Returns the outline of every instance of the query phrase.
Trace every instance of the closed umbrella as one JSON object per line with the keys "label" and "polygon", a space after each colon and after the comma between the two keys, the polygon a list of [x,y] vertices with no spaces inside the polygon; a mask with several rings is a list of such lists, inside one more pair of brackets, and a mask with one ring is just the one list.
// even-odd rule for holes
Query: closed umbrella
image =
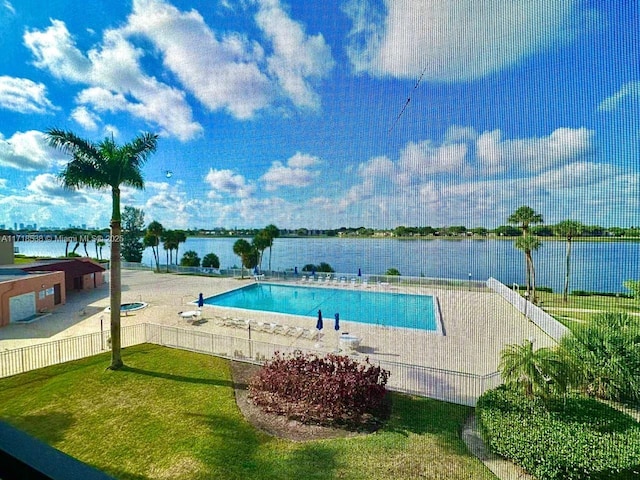
{"label": "closed umbrella", "polygon": [[318,321],[317,319],[316,329],[321,330],[323,329],[323,321],[322,314],[321,310],[318,310]]}
{"label": "closed umbrella", "polygon": [[335,313],[335,323],[334,328],[337,332],[340,328],[339,319],[339,313]]}
{"label": "closed umbrella", "polygon": [[197,301],[198,308],[202,308],[204,304],[203,293],[199,293],[198,302]]}
{"label": "closed umbrella", "polygon": [[298,273],[298,268],[296,265],[294,268],[294,275],[296,275],[297,277]]}
{"label": "closed umbrella", "polygon": [[359,268],[358,271],[358,277],[361,277],[362,275],[361,268]]}

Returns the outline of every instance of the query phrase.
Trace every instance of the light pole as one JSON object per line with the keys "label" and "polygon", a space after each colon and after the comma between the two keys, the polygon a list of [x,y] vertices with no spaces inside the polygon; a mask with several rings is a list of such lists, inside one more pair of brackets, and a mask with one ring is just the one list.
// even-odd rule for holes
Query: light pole
{"label": "light pole", "polygon": [[468,275],[469,281],[468,286],[468,290],[471,291],[471,281],[472,275],[470,272]]}

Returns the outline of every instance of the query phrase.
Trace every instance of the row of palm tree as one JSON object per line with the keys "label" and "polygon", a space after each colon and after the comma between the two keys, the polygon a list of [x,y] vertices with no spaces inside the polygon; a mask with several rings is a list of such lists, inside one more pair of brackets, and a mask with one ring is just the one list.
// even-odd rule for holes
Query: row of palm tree
{"label": "row of palm tree", "polygon": [[147,228],[143,240],[144,247],[151,247],[156,267],[156,271],[160,272],[159,247],[161,242],[166,254],[166,263],[167,267],[174,262],[173,253],[175,249],[175,262],[178,262],[179,255],[178,253],[180,244],[186,242],[187,238],[185,232],[181,230],[174,230],[166,229],[157,221],[152,221]]}
{"label": "row of palm tree", "polygon": [[638,319],[625,313],[603,313],[596,316],[593,321],[586,325],[575,329],[570,335],[563,337],[557,347],[545,347],[534,349],[533,341],[527,340],[521,345],[508,345],[501,353],[500,369],[502,377],[506,384],[517,388],[529,398],[538,397],[545,399],[553,395],[565,395],[572,389],[601,399],[632,402],[640,401],[640,323]]}
{"label": "row of palm tree", "polygon": [[239,239],[234,243],[233,248],[234,254],[240,257],[241,261],[241,278],[244,278],[244,267],[249,269],[257,267],[262,268],[262,261],[265,249],[269,248],[269,260],[268,269],[271,270],[271,253],[274,240],[279,237],[280,233],[279,229],[275,225],[270,224],[258,232],[253,238],[251,243],[244,239]]}
{"label": "row of palm tree", "polygon": [[[534,235],[530,233],[529,228],[532,225],[544,223],[542,215],[536,212],[530,206],[521,206],[512,214],[508,217],[507,222],[511,224],[517,225],[521,228],[523,235],[515,240],[515,247],[523,252],[525,256],[526,282],[526,288],[527,296],[532,302],[536,303],[535,270],[532,253],[538,250],[542,245],[541,241]],[[573,220],[565,220],[555,225],[554,229],[556,234],[565,238],[567,243],[565,266],[565,278],[563,292],[563,301],[568,302],[568,295],[570,279],[570,265],[572,241],[575,237],[579,237],[584,229],[584,225],[577,221]]]}

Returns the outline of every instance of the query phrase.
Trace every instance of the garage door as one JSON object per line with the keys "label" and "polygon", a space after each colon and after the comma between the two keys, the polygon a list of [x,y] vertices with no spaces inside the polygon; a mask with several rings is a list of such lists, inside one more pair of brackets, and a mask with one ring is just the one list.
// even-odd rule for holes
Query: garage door
{"label": "garage door", "polygon": [[35,296],[35,292],[32,292],[20,295],[9,298],[10,318],[10,322],[14,322],[27,319],[33,317],[36,313]]}

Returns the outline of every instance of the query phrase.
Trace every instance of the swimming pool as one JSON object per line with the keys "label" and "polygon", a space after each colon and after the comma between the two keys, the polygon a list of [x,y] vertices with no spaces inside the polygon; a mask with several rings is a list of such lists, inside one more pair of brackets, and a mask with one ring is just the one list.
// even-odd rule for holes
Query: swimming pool
{"label": "swimming pool", "polygon": [[442,333],[439,310],[436,299],[431,296],[381,292],[347,288],[338,289],[258,283],[204,299],[204,304],[228,307],[315,317],[320,309],[325,319],[332,323],[335,313],[340,313],[340,321],[349,321],[387,326],[417,329]]}

